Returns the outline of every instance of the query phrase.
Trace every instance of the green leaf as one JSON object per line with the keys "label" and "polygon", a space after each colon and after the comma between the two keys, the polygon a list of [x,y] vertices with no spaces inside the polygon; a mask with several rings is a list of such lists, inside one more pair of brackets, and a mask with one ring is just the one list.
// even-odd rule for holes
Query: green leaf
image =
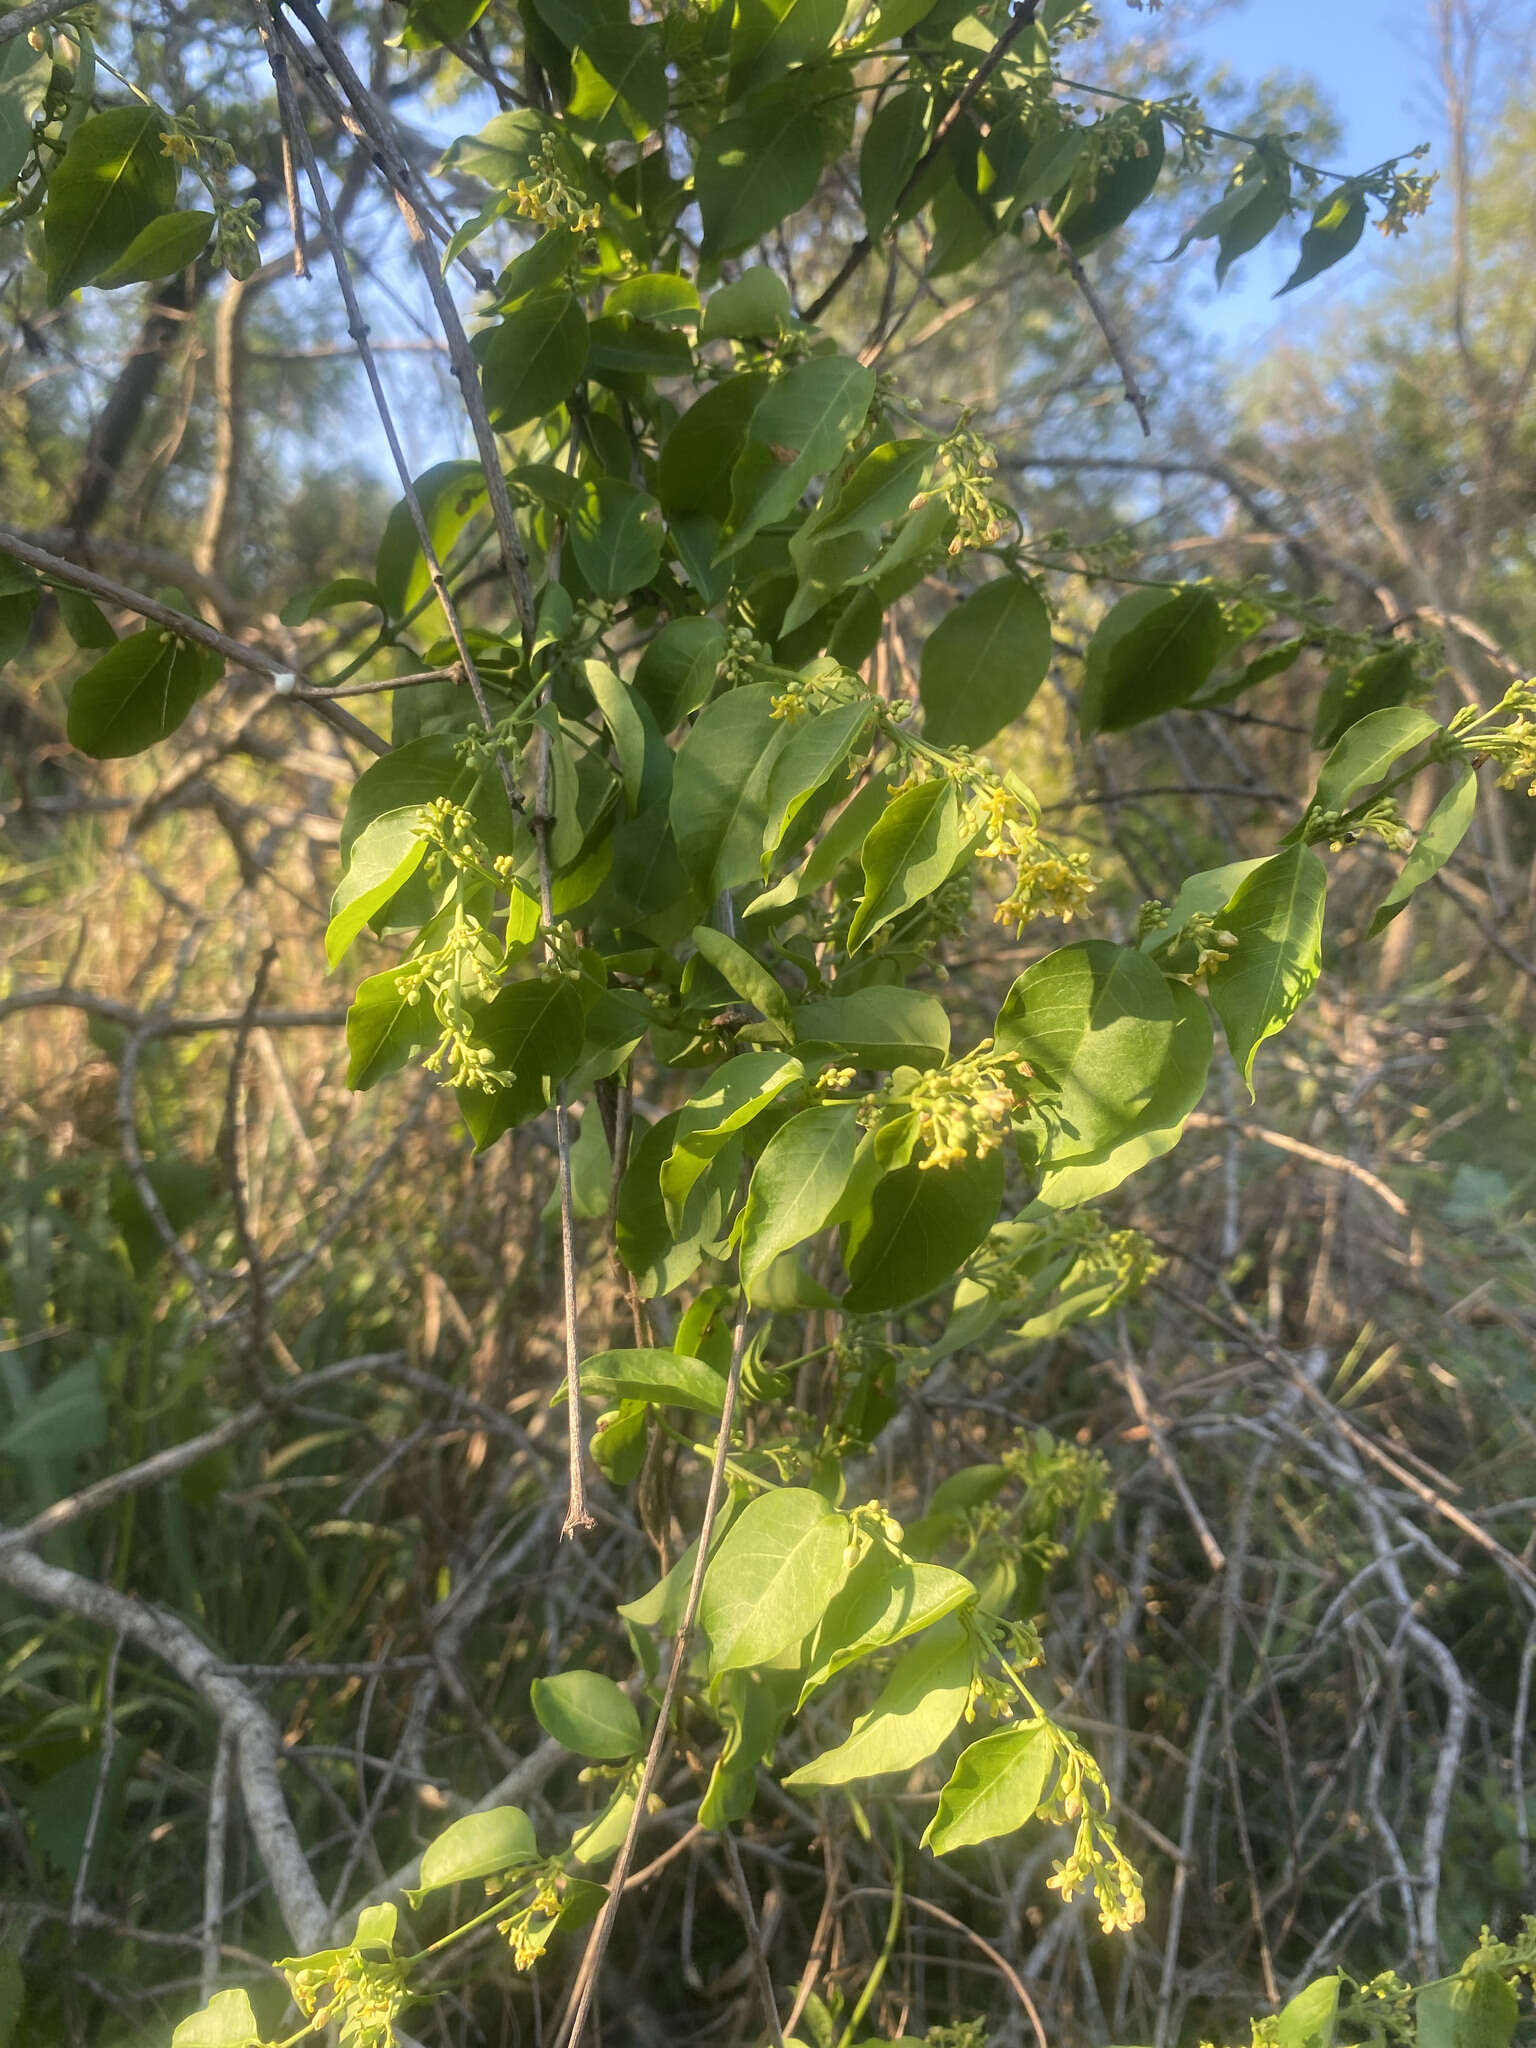
{"label": "green leaf", "polygon": [[1383,778],[1399,759],[1442,730],[1436,721],[1424,712],[1404,705],[1372,712],[1349,727],[1331,751],[1321,771],[1312,804],[1317,812],[1342,812],[1359,792]]}
{"label": "green leaf", "polygon": [[733,1670],[766,1665],[809,1634],[847,1575],[844,1556],[849,1526],[845,1517],[831,1510],[821,1495],[804,1488],[777,1488],[759,1496],[740,1512],[707,1567],[699,1618],[710,1643],[710,1677]]}
{"label": "green leaf", "polygon": [[1082,737],[1123,730],[1185,703],[1205,682],[1222,650],[1226,634],[1219,599],[1208,589],[1188,586],[1171,591],[1137,590],[1114,606],[1093,636],[1087,652],[1079,709]]}
{"label": "green leaf", "polygon": [[1361,660],[1352,668],[1341,666],[1331,674],[1320,697],[1314,723],[1313,741],[1315,746],[1331,748],[1356,724],[1370,715],[1402,705],[1418,684],[1413,645],[1399,642]]}
{"label": "green leaf", "polygon": [[[439,563],[444,563],[468,523],[485,504],[485,476],[479,462],[457,460],[434,465],[414,480],[413,488]],[[404,620],[431,591],[431,579],[408,504],[402,499],[390,510],[377,551],[374,580],[379,600],[390,619]],[[447,621],[435,600],[412,621],[422,635],[448,634]]]}
{"label": "green leaf", "polygon": [[53,61],[49,45],[35,50],[26,36],[17,36],[0,46],[0,190],[11,188],[23,168],[33,147],[33,123],[41,110],[51,82]]}
{"label": "green leaf", "polygon": [[649,272],[627,279],[619,284],[606,296],[605,311],[611,315],[629,315],[656,325],[692,325],[698,319],[700,304],[697,288],[692,280],[672,272]]}
{"label": "green leaf", "polygon": [[949,1280],[984,1240],[997,1215],[1004,1186],[1003,1153],[998,1148],[982,1158],[942,1167],[912,1163],[883,1174],[867,1204],[849,1225],[843,1255],[851,1283],[840,1304],[848,1314],[868,1314],[905,1307]]}
{"label": "green leaf", "polygon": [[622,315],[604,315],[589,322],[587,374],[612,383],[621,391],[631,388],[634,377],[685,377],[692,369],[692,352],[686,336],[674,327],[663,327]]}
{"label": "green leaf", "polygon": [[1416,890],[1438,873],[1463,839],[1475,812],[1477,800],[1476,775],[1469,762],[1456,763],[1450,787],[1434,807],[1406,860],[1395,883],[1374,914],[1367,935],[1373,938],[1400,913]]}
{"label": "green leaf", "polygon": [[[28,588],[0,591],[0,668],[4,667],[23,650],[29,637],[33,618],[40,600],[40,591],[35,582]],[[117,644],[113,634],[112,644]]]}
{"label": "green leaf", "polygon": [[1210,996],[1225,1030],[1230,1049],[1253,1096],[1251,1077],[1256,1052],[1264,1040],[1285,1026],[1310,991],[1320,971],[1323,916],[1327,879],[1322,862],[1306,847],[1298,845],[1268,860],[1242,881],[1220,915],[1220,925],[1238,938],[1237,947],[1209,978]]}
{"label": "green leaf", "polygon": [[205,2007],[180,2022],[171,2036],[171,2048],[251,2048],[260,2041],[260,2031],[247,1991],[238,1988],[217,1992]]}
{"label": "green leaf", "polygon": [[583,377],[589,345],[587,322],[579,300],[568,291],[539,293],[513,309],[489,333],[480,351],[481,379],[492,425],[506,433],[554,410]]}
{"label": "green leaf", "polygon": [[783,1719],[770,1684],[756,1671],[738,1670],[727,1673],[720,1683],[716,1711],[727,1732],[698,1811],[698,1825],[713,1830],[725,1828],[747,1817],[756,1798],[756,1770],[770,1759]]}
{"label": "green leaf", "polygon": [[618,23],[585,29],[573,57],[573,90],[565,111],[573,120],[600,123],[620,104],[632,117],[624,124],[637,141],[666,125],[668,109],[668,80],[660,25],[655,22],[642,24]]}
{"label": "green leaf", "polygon": [[660,1173],[660,1183],[674,1228],[678,1226],[683,1207],[709,1161],[721,1152],[734,1134],[744,1129],[778,1096],[805,1076],[800,1060],[776,1051],[740,1054],[717,1069],[706,1087],[683,1107],[678,1118],[672,1150]]}
{"label": "green leaf", "polygon": [[533,1680],[530,1691],[531,1706],[541,1727],[574,1754],[601,1760],[624,1760],[637,1753],[643,1740],[637,1710],[625,1692],[610,1678],[590,1670],[575,1670]]}
{"label": "green leaf", "polygon": [[[1150,1097],[1127,1125],[1088,1152],[1072,1149],[1059,1154],[1053,1140],[1044,1164],[1038,1200],[1047,1208],[1064,1211],[1111,1191],[1146,1164],[1170,1151],[1179,1141],[1188,1115],[1197,1107],[1205,1089],[1213,1047],[1210,1007],[1194,990],[1176,981],[1165,983],[1173,1011],[1173,1034]],[[1076,1311],[1087,1307],[1080,1301],[1073,1303],[1073,1320],[1081,1319]]]}
{"label": "green leaf", "polygon": [[912,1769],[935,1753],[959,1723],[966,1707],[975,1670],[975,1650],[969,1629],[953,1618],[934,1629],[924,1642],[898,1661],[869,1711],[855,1721],[847,1741],[792,1773],[784,1780],[785,1788],[838,1785]]}
{"label": "green leaf", "polygon": [[1479,1962],[1474,1955],[1463,1968],[1451,1990],[1454,2048],[1508,2048],[1520,2015],[1520,2001],[1514,1986],[1508,1981],[1495,1961]]}
{"label": "green leaf", "polygon": [[161,147],[165,118],[153,107],[132,106],[112,109],[85,119],[70,139],[63,158],[50,175],[43,219],[48,305],[55,306],[76,289],[94,279],[120,258],[145,228],[175,205],[177,168]]}
{"label": "green leaf", "polygon": [[723,1409],[726,1384],[722,1376],[701,1359],[664,1349],[631,1349],[601,1352],[584,1361],[580,1369],[582,1390],[605,1400],[639,1400],[661,1406],[675,1406],[717,1417]]}
{"label": "green leaf", "polygon": [[873,702],[854,702],[815,712],[793,725],[776,761],[769,786],[764,841],[764,872],[802,809],[846,762],[864,739],[877,715]]}
{"label": "green leaf", "polygon": [[1276,2023],[1276,2038],[1280,2048],[1331,2048],[1336,2032],[1341,1980],[1335,1975],[1313,1981],[1290,1999],[1281,2012]]}
{"label": "green leaf", "polygon": [[746,268],[740,277],[714,291],[705,305],[699,331],[699,341],[775,337],[788,323],[792,314],[788,289],[780,275],[765,266],[757,265]]}
{"label": "green leaf", "polygon": [[583,483],[570,520],[569,535],[576,561],[597,596],[611,602],[652,581],[660,564],[663,534],[660,506],[653,497],[616,478],[605,477]]}
{"label": "green leaf", "polygon": [[743,1001],[759,1010],[764,1019],[780,1026],[785,1043],[793,1037],[792,1013],[789,997],[768,969],[747,949],[713,927],[697,926],[692,935],[697,951],[720,974]]}
{"label": "green leaf", "polygon": [[1225,908],[1240,882],[1263,865],[1262,857],[1249,860],[1227,863],[1217,868],[1197,873],[1187,878],[1170,906],[1166,925],[1148,931],[1142,938],[1141,951],[1154,953],[1195,916],[1214,916]]}
{"label": "green leaf", "polygon": [[[998,1049],[1025,1062],[1057,1092],[1046,1179],[1068,1167],[1114,1172],[1104,1186],[1118,1185],[1121,1149],[1153,1132],[1171,1129],[1170,1146],[1203,1087],[1210,1048],[1209,1029],[1201,1039],[1195,1018],[1204,1008],[1196,999],[1186,1057],[1172,1060],[1181,1011],[1174,988],[1148,955],[1100,940],[1060,948],[1037,962],[1015,981],[999,1014],[995,1032]],[[1066,1189],[1041,1196],[1061,1207],[1060,1192],[1081,1200],[1082,1177]],[[1137,1145],[1123,1172],[1153,1156]],[[1159,1098],[1172,1066],[1172,1093]]]}
{"label": "green leaf", "polygon": [[1290,275],[1274,296],[1281,296],[1316,277],[1343,259],[1358,243],[1367,218],[1364,196],[1345,185],[1323,200],[1314,212],[1312,221],[1302,238],[1298,262]]}
{"label": "green leaf", "polygon": [[116,759],[138,754],[176,732],[201,697],[222,677],[223,663],[218,656],[162,628],[151,626],[116,643],[75,681],[70,698],[66,727],[71,744],[95,759]]}
{"label": "green leaf", "polygon": [[1165,159],[1165,143],[1161,119],[1150,109],[1140,118],[1137,148],[1128,150],[1106,167],[1097,153],[1087,155],[1074,173],[1055,218],[1058,231],[1077,254],[1082,255],[1121,226],[1152,193]]}
{"label": "green leaf", "polygon": [[731,509],[731,473],[745,443],[749,423],[770,383],[764,372],[753,371],[730,377],[709,389],[684,412],[663,443],[656,476],[656,491],[671,521],[689,512],[706,513],[722,521]]}
{"label": "green leaf", "polygon": [[780,78],[794,66],[823,55],[830,47],[845,13],[844,0],[735,0],[731,37],[728,97],[735,100],[750,86],[759,90]]}
{"label": "green leaf", "polygon": [[740,686],[706,706],[677,751],[669,810],[673,834],[684,868],[706,899],[750,881],[760,873],[761,852],[768,811],[768,793],[778,752],[789,736],[788,724],[772,715],[777,685],[765,683]]}
{"label": "green leaf", "polygon": [[112,289],[174,275],[196,261],[206,246],[217,220],[212,212],[189,210],[162,215],[138,233],[119,258],[93,279],[97,289]]}
{"label": "green leaf", "polygon": [[1023,715],[1048,671],[1052,652],[1050,611],[1033,583],[1009,575],[981,587],[949,612],[923,645],[920,680],[926,736],[938,746],[982,748],[1006,726]]}
{"label": "green leaf", "polygon": [[813,199],[820,179],[823,156],[823,133],[816,107],[803,92],[791,90],[708,131],[698,150],[694,173],[694,188],[703,223],[702,256],[711,263],[743,251]]}
{"label": "green leaf", "polygon": [[386,812],[367,826],[351,848],[347,868],[334,894],[324,942],[328,966],[336,967],[373,916],[388,904],[421,865],[427,847],[421,831],[423,811],[418,805]]}
{"label": "green leaf", "polygon": [[668,622],[649,643],[634,674],[634,689],[650,708],[661,733],[670,733],[702,704],[713,689],[726,644],[725,628],[717,620],[706,617],[687,617]]}
{"label": "green leaf", "polygon": [[1054,1754],[1043,1723],[1033,1722],[997,1731],[970,1745],[959,1758],[921,1842],[938,1856],[1010,1834],[1025,1824],[1038,1809],[1051,1770]]}
{"label": "green leaf", "polygon": [[422,1856],[418,1886],[406,1895],[414,1904],[429,1893],[457,1884],[499,1876],[538,1858],[534,1828],[526,1813],[515,1806],[501,1806],[461,1817],[427,1847]]}
{"label": "green leaf", "polygon": [[975,1602],[977,1588],[959,1573],[933,1564],[912,1562],[877,1548],[863,1558],[821,1620],[812,1643],[796,1712],[817,1689],[855,1662],[912,1635]]}
{"label": "green leaf", "polygon": [[638,703],[630,688],[605,663],[588,660],[583,666],[583,673],[612,738],[629,811],[633,815],[639,807],[646,766],[646,738],[645,723]]}
{"label": "green leaf", "polygon": [[478,1152],[546,1106],[550,1086],[570,1072],[582,1050],[585,1019],[581,995],[570,977],[554,974],[506,985],[474,1022],[473,1043],[490,1051],[494,1065],[515,1075],[514,1086],[489,1093],[468,1087],[459,1092],[460,1107]]}
{"label": "green leaf", "polygon": [[[75,646],[97,652],[117,645],[117,634],[98,606],[83,592],[61,585],[54,591],[61,619]],[[0,649],[0,661],[5,658]]]}
{"label": "green leaf", "polygon": [[898,199],[923,154],[933,99],[925,88],[912,86],[892,96],[881,105],[869,123],[860,149],[859,182],[865,220],[871,240],[879,240],[893,221]]}
{"label": "green leaf", "polygon": [[832,355],[812,358],[797,365],[771,384],[752,413],[746,443],[732,471],[728,553],[742,549],[762,528],[790,514],[813,479],[829,471],[842,457],[864,422],[875,390],[874,372],[848,357]]}
{"label": "green leaf", "polygon": [[626,1837],[636,1801],[632,1784],[625,1782],[620,1785],[597,1818],[588,1826],[578,1830],[572,1838],[571,1849],[577,1860],[590,1867],[599,1867],[616,1855]]}
{"label": "green leaf", "polygon": [[858,1067],[887,1071],[899,1065],[926,1067],[941,1063],[949,1054],[951,1032],[948,1016],[939,1000],[928,993],[897,986],[881,985],[800,1005],[794,1013],[797,1039],[803,1049],[823,1046]]}
{"label": "green leaf", "polygon": [[923,437],[881,443],[864,455],[836,492],[824,498],[808,525],[821,537],[829,540],[888,523],[905,515],[934,458],[935,443]]}
{"label": "green leaf", "polygon": [[740,1250],[741,1281],[750,1302],[777,1258],[820,1232],[845,1188],[860,1138],[857,1104],[810,1107],[790,1119],[769,1139],[754,1168],[743,1216]]}
{"label": "green leaf", "polygon": [[401,992],[400,970],[391,967],[361,982],[349,1008],[345,1025],[349,1057],[347,1087],[362,1091],[404,1066],[415,1048],[437,1034],[429,1004],[422,1002],[413,1004]]}
{"label": "green leaf", "polygon": [[398,1909],[392,1902],[384,1902],[360,1909],[352,1940],[353,1947],[363,1949],[383,1949],[392,1953],[397,1936],[398,1922]]}
{"label": "green leaf", "polygon": [[848,947],[852,953],[881,928],[934,893],[950,875],[961,848],[958,800],[954,786],[946,777],[939,776],[899,793],[888,805],[864,842],[861,855],[865,889],[849,930]]}

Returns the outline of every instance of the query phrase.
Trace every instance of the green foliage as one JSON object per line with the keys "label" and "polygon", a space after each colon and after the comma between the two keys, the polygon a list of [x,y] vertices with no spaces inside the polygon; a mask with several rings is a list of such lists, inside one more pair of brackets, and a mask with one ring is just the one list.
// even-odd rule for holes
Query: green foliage
{"label": "green foliage", "polygon": [[[693,1811],[710,1832],[744,1820],[785,1739],[802,1758],[779,1782],[812,1793],[920,1774],[934,1856],[1000,1841],[1037,1820],[1072,1832],[1051,1882],[1064,1899],[1091,1887],[1105,1932],[1131,1928],[1143,1907],[1092,1753],[1025,1685],[1043,1579],[1109,1505],[1101,1467],[1045,1432],[936,1489],[908,1531],[854,1482],[901,1389],[1001,1328],[1036,1344],[1120,1307],[1154,1266],[1150,1245],[1083,1209],[1174,1148],[1207,1089],[1215,1016],[1250,1093],[1258,1048],[1290,1024],[1322,973],[1330,850],[1370,834],[1408,857],[1372,919],[1380,930],[1467,832],[1481,759],[1513,778],[1532,768],[1528,687],[1449,725],[1414,707],[1420,656],[1355,640],[1279,589],[1203,580],[1139,585],[1105,607],[1106,558],[1034,543],[985,440],[823,327],[789,275],[828,167],[856,148],[865,227],[845,276],[887,240],[893,282],[919,217],[926,279],[1105,245],[1154,197],[1178,132],[1192,162],[1214,140],[1187,103],[1125,96],[1097,122],[1059,96],[1071,9],[986,17],[900,4],[861,18],[823,0],[739,0],[734,10],[634,22],[621,10],[547,4],[519,15],[526,71],[554,112],[503,111],[445,162],[485,203],[426,263],[465,262],[482,290],[464,393],[480,458],[433,464],[383,522],[372,567],[295,599],[295,627],[365,603],[371,639],[316,635],[320,667],[392,694],[390,742],[350,793],[324,953],[332,969],[370,949],[346,1019],[349,1087],[371,1089],[418,1055],[453,1091],[477,1154],[552,1110],[564,1260],[580,1219],[603,1220],[633,1342],[588,1350],[570,1315],[566,1423],[581,1474],[584,1395],[603,1405],[590,1455],[657,1538],[666,1569],[588,1656],[637,1661],[632,1682],[580,1664],[527,1679],[532,1716],[604,1789],[546,1858],[521,1807],[467,1812],[426,1844],[410,1903],[455,1921],[429,1945],[406,1945],[392,1904],[366,1909],[350,1942],[281,1964],[304,2019],[369,2048],[440,1985],[419,1965],[493,1922],[520,1971],[621,1893],[664,1747],[681,1733],[709,1766]],[[1071,679],[1084,742],[1245,694],[1317,638],[1339,661],[1314,729],[1327,754],[1311,801],[1263,856],[1177,877],[1170,901],[1067,945],[1054,932],[1090,907],[1087,855],[1044,831],[1044,809],[1011,761],[1058,652],[1053,618],[1097,618]],[[206,138],[141,104],[86,114],[56,149],[30,45],[0,69],[0,160],[41,209],[47,302],[160,277],[233,249],[232,207],[176,211],[179,165],[202,167]],[[67,733],[84,754],[115,761],[167,740],[223,672],[202,646],[154,625],[105,648],[72,684]],[[1218,275],[1289,215],[1300,166],[1272,135],[1255,139],[1186,238],[1216,241]],[[946,999],[945,941],[970,930],[977,886],[1032,953],[985,1038]],[[68,1458],[95,1447],[104,1407],[94,1364],[59,1372],[0,1438],[9,1459]],[[1348,255],[1374,201],[1389,215],[1412,195],[1392,164],[1322,200],[1287,292]],[[1460,1980],[1440,2029],[1452,2048],[1505,2048],[1512,1966],[1501,1957]],[[958,592],[924,637],[914,694],[870,663],[898,606],[927,623],[940,585]],[[181,2048],[240,2048],[261,2036],[247,1995],[226,1991],[176,2031]],[[1322,1979],[1274,2020],[1276,2048],[1333,2048],[1341,1993]],[[435,53],[499,18],[470,1],[418,0],[403,48]],[[669,1564],[674,1472],[708,1487],[705,1537]],[[1410,849],[1394,792],[1448,765],[1451,784]],[[29,634],[42,586],[5,565],[0,652]],[[808,1364],[826,1371],[820,1413],[790,1383]],[[947,1749],[982,1712],[1004,1725]]]}

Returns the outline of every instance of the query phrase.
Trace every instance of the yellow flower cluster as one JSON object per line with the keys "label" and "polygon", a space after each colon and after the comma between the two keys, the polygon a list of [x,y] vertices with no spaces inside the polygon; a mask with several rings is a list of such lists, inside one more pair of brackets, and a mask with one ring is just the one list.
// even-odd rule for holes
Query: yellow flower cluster
{"label": "yellow flower cluster", "polygon": [[1015,869],[1014,887],[994,911],[994,921],[1019,930],[1037,916],[1052,916],[1066,923],[1082,912],[1094,883],[1087,855],[1065,849],[1039,832],[1036,814],[1015,785],[986,771],[971,771],[972,793],[963,816],[963,828],[969,835],[983,834],[976,858],[1009,862]]}
{"label": "yellow flower cluster", "polygon": [[566,227],[577,233],[595,232],[601,225],[601,210],[573,185],[562,166],[550,139],[546,137],[534,160],[538,168],[534,177],[519,180],[512,193],[516,213],[544,227]]}
{"label": "yellow flower cluster", "polygon": [[980,1158],[999,1148],[1010,1130],[1026,1068],[1018,1061],[994,1050],[992,1039],[984,1039],[973,1052],[945,1068],[925,1072],[906,1094],[909,1109],[918,1115],[923,1168],[951,1167],[971,1157]]}

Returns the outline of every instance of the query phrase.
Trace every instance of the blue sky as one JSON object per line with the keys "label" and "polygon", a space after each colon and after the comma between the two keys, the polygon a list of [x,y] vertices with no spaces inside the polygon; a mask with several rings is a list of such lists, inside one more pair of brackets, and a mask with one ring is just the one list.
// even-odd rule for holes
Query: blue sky
{"label": "blue sky", "polygon": [[[1336,168],[1360,171],[1421,142],[1431,143],[1430,168],[1440,152],[1444,132],[1435,89],[1436,50],[1427,0],[1240,0],[1179,33],[1180,42],[1248,79],[1285,71],[1316,78],[1341,121],[1343,139]],[[1281,321],[1338,293],[1358,291],[1372,267],[1389,254],[1381,237],[1372,231],[1334,279],[1321,279],[1294,298],[1275,304],[1271,297],[1294,261],[1296,233],[1280,233],[1235,267],[1220,295],[1192,309],[1215,341],[1250,346]],[[1208,249],[1200,268],[1208,276],[1211,259]]]}

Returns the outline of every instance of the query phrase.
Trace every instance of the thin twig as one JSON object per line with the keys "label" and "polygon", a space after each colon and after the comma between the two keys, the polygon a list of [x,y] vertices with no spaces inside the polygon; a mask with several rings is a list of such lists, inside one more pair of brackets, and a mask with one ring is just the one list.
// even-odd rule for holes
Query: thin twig
{"label": "thin twig", "polygon": [[210,1782],[204,1870],[200,1997],[206,2006],[217,1987],[221,1949],[221,1936],[225,1902],[225,1871],[234,1743],[227,1729],[221,1728]]}
{"label": "thin twig", "polygon": [[99,1762],[71,1900],[70,1925],[72,1933],[78,1928],[85,1903],[91,1861],[109,1786],[116,1748],[115,1692],[123,1635],[120,1629],[114,1638],[108,1659],[103,1688],[102,1727]]}
{"label": "thin twig", "polygon": [[1139,383],[1128,353],[1104,305],[1071,245],[1061,233],[1050,210],[1042,204],[1034,209],[1042,229],[1057,250],[1067,270],[1099,328],[1122,380],[1125,398],[1135,412],[1144,436],[1151,437],[1147,398]]}
{"label": "thin twig", "polygon": [[684,1611],[674,1639],[672,1655],[652,1737],[642,1769],[627,1833],[609,1878],[609,1895],[588,1939],[568,2000],[566,2014],[551,2048],[578,2048],[596,1987],[598,1974],[611,1937],[650,1795],[670,1736],[670,1719],[680,1685],[707,1570],[714,1527],[724,1490],[731,1429],[745,1349],[747,1312],[744,1298],[739,1305],[721,1415],[697,1545],[697,1552]]}
{"label": "thin twig", "polygon": [[775,2048],[785,2048],[771,1977],[750,1890],[733,1832],[728,1826],[722,1833],[722,1840],[746,1935],[748,1952],[770,2036]]}
{"label": "thin twig", "polygon": [[[909,1892],[904,1895],[904,1905],[924,1913],[962,1936],[983,1953],[1004,1978],[1028,2018],[1040,2048],[1049,2048],[1049,2043],[1038,2008],[1021,1976],[996,1947],[963,1921],[922,1896]],[[897,1896],[890,1887],[862,1885],[850,1890],[844,1897],[848,1900],[866,1897],[890,1900]]]}
{"label": "thin twig", "polygon": [[16,37],[79,10],[80,0],[31,0],[31,4],[20,7],[0,17],[0,48]]}

